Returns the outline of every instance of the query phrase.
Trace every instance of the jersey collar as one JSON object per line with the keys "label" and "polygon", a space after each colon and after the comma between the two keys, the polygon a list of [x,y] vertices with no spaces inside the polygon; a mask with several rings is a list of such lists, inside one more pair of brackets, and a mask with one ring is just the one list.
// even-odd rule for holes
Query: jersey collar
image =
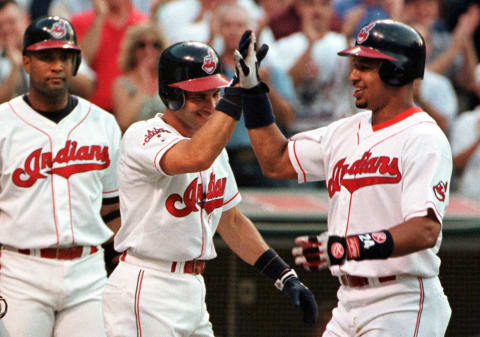
{"label": "jersey collar", "polygon": [[372,126],[373,132],[383,129],[399,122],[409,117],[415,113],[422,112],[424,111],[421,108],[417,107],[412,107],[397,115],[393,118],[385,122],[379,124],[373,125]]}

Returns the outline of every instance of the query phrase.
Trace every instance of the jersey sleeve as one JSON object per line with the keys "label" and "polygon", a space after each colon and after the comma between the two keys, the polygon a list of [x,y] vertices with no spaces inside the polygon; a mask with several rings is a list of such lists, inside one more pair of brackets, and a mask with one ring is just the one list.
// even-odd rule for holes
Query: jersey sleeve
{"label": "jersey sleeve", "polygon": [[106,173],[103,178],[103,198],[113,198],[118,196],[118,187],[117,170],[120,153],[121,139],[121,130],[113,116],[109,115],[110,119],[107,120],[107,133],[111,141],[110,152],[110,158],[111,162],[108,168]]}
{"label": "jersey sleeve", "polygon": [[289,139],[288,148],[290,160],[298,176],[298,182],[303,183],[315,181],[325,180],[327,172],[326,169],[326,154],[324,142],[327,129],[326,127],[300,133]]}
{"label": "jersey sleeve", "polygon": [[155,126],[144,122],[138,122],[134,127],[130,127],[124,136],[123,147],[123,151],[126,155],[129,166],[139,171],[149,173],[153,175],[167,175],[160,166],[160,161],[163,155],[173,146],[185,138],[173,131],[159,125]]}
{"label": "jersey sleeve", "polygon": [[402,212],[405,221],[415,217],[425,216],[430,208],[433,211],[441,224],[448,205],[452,171],[452,159],[451,150],[448,141],[439,129],[436,134],[423,134],[416,137],[414,141],[407,143],[404,150],[403,175]]}
{"label": "jersey sleeve", "polygon": [[226,211],[236,206],[240,203],[242,199],[232,170],[229,164],[229,161],[227,151],[224,149],[220,155],[220,159],[225,163],[227,174],[227,185],[225,190],[224,199],[223,211]]}

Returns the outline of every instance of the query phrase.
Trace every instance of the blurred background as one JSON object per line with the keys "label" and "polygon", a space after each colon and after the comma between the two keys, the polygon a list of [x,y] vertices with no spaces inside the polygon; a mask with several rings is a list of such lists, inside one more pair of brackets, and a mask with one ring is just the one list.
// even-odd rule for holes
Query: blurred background
{"label": "blurred background", "polygon": [[[337,57],[336,52],[352,44],[360,27],[373,19],[392,18],[411,24],[424,36],[427,47],[427,63],[424,79],[416,84],[415,103],[434,118],[451,142],[454,162],[454,174],[451,185],[452,198],[443,229],[441,279],[453,310],[447,337],[480,337],[480,203],[480,4],[477,0],[21,0],[0,0],[0,103],[27,91],[28,79],[22,68],[22,34],[31,19],[44,15],[57,15],[70,19],[76,30],[82,50],[82,65],[70,88],[73,93],[90,100],[114,115],[123,131],[136,121],[152,117],[165,109],[158,97],[157,60],[163,49],[172,43],[183,40],[197,40],[209,43],[219,52],[226,77],[234,76],[232,56],[244,29],[253,29],[261,43],[268,43],[270,50],[261,68],[261,78],[271,87],[270,95],[277,122],[286,136],[305,130],[323,126],[338,119],[355,113],[348,76],[350,69],[348,58]],[[206,273],[208,306],[217,337],[275,336],[286,337],[320,336],[336,300],[337,281],[326,272],[310,273],[297,269],[302,279],[314,292],[321,307],[322,319],[316,327],[308,329],[302,326],[298,312],[288,305],[287,299],[274,288],[270,281],[232,255],[218,238],[218,258],[208,263]],[[307,233],[318,233],[325,228],[326,197],[323,183],[300,186],[295,183],[264,178],[249,143],[247,132],[241,121],[227,147],[233,169],[244,198],[242,207],[257,225],[268,241],[288,263],[293,263],[290,253],[294,236]]]}

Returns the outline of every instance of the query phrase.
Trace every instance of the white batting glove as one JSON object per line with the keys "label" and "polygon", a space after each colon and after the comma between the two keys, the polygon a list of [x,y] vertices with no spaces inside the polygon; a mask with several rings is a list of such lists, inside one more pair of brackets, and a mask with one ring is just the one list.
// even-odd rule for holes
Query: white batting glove
{"label": "white batting glove", "polygon": [[248,46],[246,58],[242,57],[241,53],[237,49],[234,53],[234,59],[238,75],[240,86],[245,89],[250,89],[256,86],[260,83],[258,76],[257,68],[258,64],[255,47],[256,43],[256,38],[254,33],[252,30],[250,37],[250,42]]}

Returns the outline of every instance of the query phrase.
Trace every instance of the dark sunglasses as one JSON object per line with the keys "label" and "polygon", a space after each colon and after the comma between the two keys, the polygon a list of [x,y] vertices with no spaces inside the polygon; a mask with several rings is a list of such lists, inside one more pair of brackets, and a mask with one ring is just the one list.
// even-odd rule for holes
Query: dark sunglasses
{"label": "dark sunglasses", "polygon": [[161,50],[162,48],[162,44],[157,41],[153,42],[149,41],[140,41],[136,43],[136,48],[143,49],[145,49],[147,45],[149,45],[154,46],[152,47],[158,50]]}

